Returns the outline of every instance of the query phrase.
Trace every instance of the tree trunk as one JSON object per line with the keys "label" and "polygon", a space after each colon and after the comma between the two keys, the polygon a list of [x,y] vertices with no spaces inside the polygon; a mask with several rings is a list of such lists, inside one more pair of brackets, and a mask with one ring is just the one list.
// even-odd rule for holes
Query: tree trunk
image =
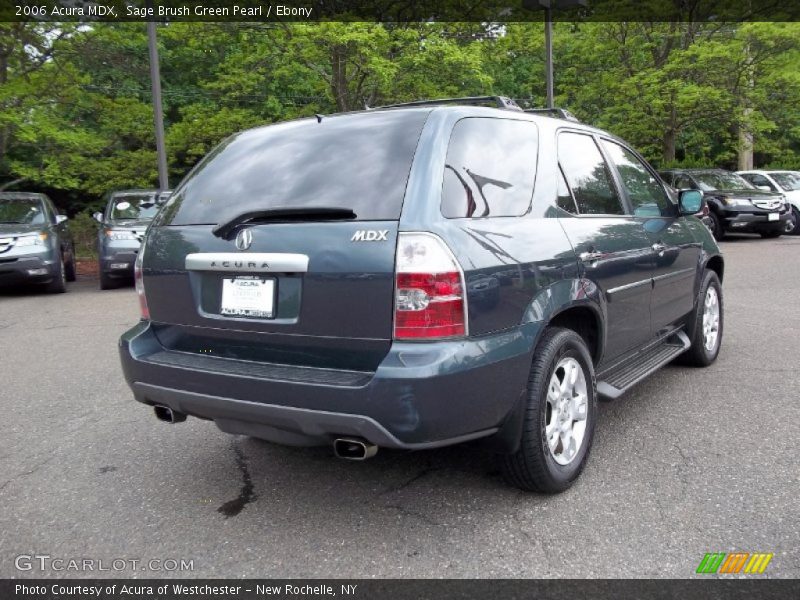
{"label": "tree trunk", "polygon": [[675,162],[676,156],[676,133],[675,129],[670,127],[665,130],[662,140],[662,156],[663,166],[668,166]]}
{"label": "tree trunk", "polygon": [[743,93],[740,99],[740,103],[742,107],[742,119],[738,126],[739,141],[738,148],[738,170],[750,170],[754,168],[753,152],[754,150],[754,139],[751,127],[753,110],[748,97],[748,93],[755,87],[754,76],[754,68],[752,62],[749,45],[745,47],[746,80]]}

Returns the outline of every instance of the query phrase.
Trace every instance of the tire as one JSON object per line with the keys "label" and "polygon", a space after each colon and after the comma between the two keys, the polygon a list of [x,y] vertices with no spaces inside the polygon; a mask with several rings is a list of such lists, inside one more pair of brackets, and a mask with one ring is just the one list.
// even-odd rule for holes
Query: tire
{"label": "tire", "polygon": [[76,265],[75,263],[74,250],[69,261],[65,266],[65,277],[66,281],[71,282],[76,281]]}
{"label": "tire", "polygon": [[800,209],[793,206],[792,209],[792,214],[794,222],[794,228],[791,232],[791,235],[800,235]]}
{"label": "tire", "polygon": [[[501,457],[501,469],[508,483],[524,490],[548,493],[556,493],[568,489],[581,473],[588,458],[593,439],[597,410],[595,376],[591,357],[583,339],[571,329],[553,327],[547,329],[536,348],[528,379],[526,404],[519,449],[515,453]],[[551,386],[566,378],[565,368],[581,367],[574,386],[568,393],[574,400],[584,395],[583,410],[571,404],[562,422],[559,418],[558,408],[565,399],[555,387],[557,397],[553,403],[549,401]],[[575,452],[571,455],[557,424],[567,422],[577,444],[568,444]],[[582,413],[586,415],[584,419],[574,417]],[[554,433],[552,438],[548,432],[549,428]],[[579,430],[583,421],[582,436]],[[581,390],[581,376],[584,384]]]}
{"label": "tire", "polygon": [[725,236],[725,232],[723,223],[721,218],[712,210],[709,213],[709,217],[711,224],[711,231],[713,236],[717,241],[722,240]]}
{"label": "tire", "polygon": [[62,256],[58,264],[57,271],[52,281],[46,285],[46,291],[50,293],[63,293],[67,291],[66,284],[66,271],[63,258]]}
{"label": "tire", "polygon": [[99,274],[100,290],[107,290],[114,289],[118,287],[118,282],[113,278],[107,274],[103,272],[102,268],[99,269]]}
{"label": "tire", "polygon": [[769,232],[764,232],[760,233],[761,237],[765,239],[772,239],[780,237],[783,233],[782,231],[771,231]]}
{"label": "tire", "polygon": [[[697,299],[693,320],[693,335],[690,348],[683,354],[678,357],[678,363],[698,367],[706,367],[712,364],[717,358],[720,349],[724,326],[724,305],[721,285],[718,276],[714,271],[707,270],[704,275],[700,293]],[[709,300],[709,291],[712,287],[715,292],[718,317],[716,328],[716,335],[713,347],[709,349],[706,336],[706,326],[707,322],[704,318]]]}

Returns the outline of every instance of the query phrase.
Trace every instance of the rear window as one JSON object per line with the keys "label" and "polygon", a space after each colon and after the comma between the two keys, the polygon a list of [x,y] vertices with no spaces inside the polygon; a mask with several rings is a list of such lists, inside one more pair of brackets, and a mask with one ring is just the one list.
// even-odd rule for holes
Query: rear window
{"label": "rear window", "polygon": [[528,212],[533,192],[538,143],[536,126],[533,122],[491,118],[479,118],[471,117],[460,120],[454,127],[447,152],[443,182],[441,212],[447,218],[519,216]]}
{"label": "rear window", "polygon": [[169,201],[165,210],[163,223],[172,225],[217,224],[249,211],[282,207],[330,207],[351,209],[359,220],[395,220],[399,218],[410,168],[420,134],[429,110],[403,110],[338,116],[307,119],[245,131],[230,137],[211,152],[185,180]]}

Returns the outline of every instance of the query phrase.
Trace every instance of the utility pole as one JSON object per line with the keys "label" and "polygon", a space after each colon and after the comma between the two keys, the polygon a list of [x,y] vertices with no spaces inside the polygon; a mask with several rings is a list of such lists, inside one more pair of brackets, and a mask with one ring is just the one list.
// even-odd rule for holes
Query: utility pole
{"label": "utility pole", "polygon": [[164,190],[169,189],[169,183],[165,143],[164,138],[163,112],[159,60],[156,37],[156,24],[152,21],[147,21],[147,28],[152,96],[154,117],[159,183],[159,189]]}

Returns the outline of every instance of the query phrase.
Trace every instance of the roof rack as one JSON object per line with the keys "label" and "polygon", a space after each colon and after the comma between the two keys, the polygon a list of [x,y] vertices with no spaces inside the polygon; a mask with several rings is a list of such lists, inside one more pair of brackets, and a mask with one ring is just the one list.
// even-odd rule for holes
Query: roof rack
{"label": "roof rack", "polygon": [[460,105],[483,105],[489,102],[494,103],[497,108],[507,109],[520,111],[522,110],[514,100],[503,96],[477,96],[473,97],[447,98],[431,100],[422,100],[395,104],[378,107],[375,108],[388,108],[441,105],[451,104]]}
{"label": "roof rack", "polygon": [[569,111],[562,108],[533,108],[531,109],[526,109],[523,111],[527,113],[542,114],[548,116],[554,117],[576,122],[581,122]]}

